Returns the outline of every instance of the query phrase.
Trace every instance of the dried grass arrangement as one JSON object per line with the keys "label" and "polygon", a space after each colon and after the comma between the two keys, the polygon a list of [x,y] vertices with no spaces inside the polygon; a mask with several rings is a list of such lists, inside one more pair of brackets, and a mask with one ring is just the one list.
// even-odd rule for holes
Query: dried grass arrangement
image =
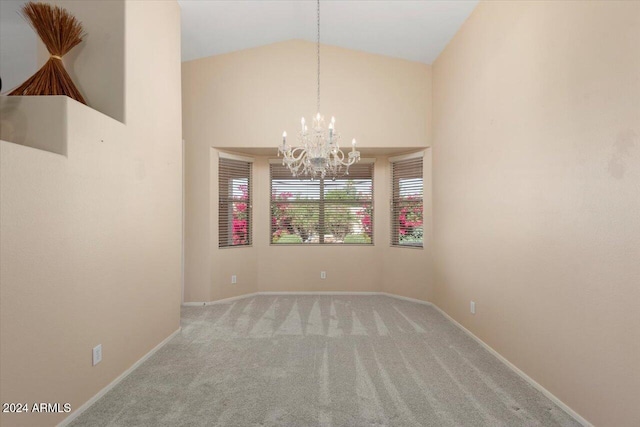
{"label": "dried grass arrangement", "polygon": [[45,3],[28,2],[22,8],[22,15],[29,22],[45,45],[51,56],[45,64],[31,77],[21,85],[9,93],[10,96],[31,95],[65,95],[86,105],[86,102],[64,67],[62,57],[82,41],[85,34],[81,23],[65,9]]}

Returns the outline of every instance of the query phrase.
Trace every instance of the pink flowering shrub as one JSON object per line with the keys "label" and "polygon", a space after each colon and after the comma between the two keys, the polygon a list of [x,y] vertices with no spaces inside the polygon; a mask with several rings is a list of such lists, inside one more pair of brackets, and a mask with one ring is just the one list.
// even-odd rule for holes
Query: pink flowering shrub
{"label": "pink flowering shrub", "polygon": [[405,242],[421,242],[423,235],[423,202],[419,197],[413,196],[406,196],[400,203],[401,207],[398,216],[398,230],[400,243]]}
{"label": "pink flowering shrub", "polygon": [[362,229],[364,233],[371,239],[372,237],[372,208],[371,204],[362,204],[362,210],[359,211],[357,215],[361,223]]}
{"label": "pink flowering shrub", "polygon": [[292,217],[288,214],[289,204],[282,202],[287,202],[292,197],[292,193],[288,192],[283,192],[274,198],[277,203],[272,204],[271,226],[272,228],[272,241],[276,243],[283,234],[288,234],[288,232],[291,228]]}
{"label": "pink flowering shrub", "polygon": [[235,197],[236,201],[233,202],[232,232],[233,245],[242,245],[249,244],[248,215],[248,190],[247,185],[240,185],[239,188],[242,192],[242,196]]}
{"label": "pink flowering shrub", "polygon": [[[329,189],[324,195],[324,212],[322,212],[324,221],[320,222],[321,206],[320,200],[303,194],[295,195],[289,192],[272,193],[271,214],[271,243],[278,243],[283,237],[289,243],[298,243],[289,236],[298,236],[302,243],[345,243],[346,236],[355,235],[360,236],[357,240],[348,243],[370,243],[372,238],[372,208],[371,203],[363,203],[360,208],[354,209],[349,201],[370,198],[370,196],[356,194],[357,188],[351,184],[341,188]],[[360,226],[354,225],[354,221],[360,221]]]}

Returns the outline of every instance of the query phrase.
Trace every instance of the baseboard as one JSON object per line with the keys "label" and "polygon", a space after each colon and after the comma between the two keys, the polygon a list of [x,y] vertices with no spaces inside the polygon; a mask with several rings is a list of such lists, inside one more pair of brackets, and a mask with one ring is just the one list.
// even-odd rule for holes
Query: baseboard
{"label": "baseboard", "polygon": [[420,304],[429,306],[433,306],[434,305],[430,302],[413,298],[398,295],[384,292],[381,292],[380,295],[382,295],[396,299],[401,300],[412,302]]}
{"label": "baseboard", "polygon": [[211,305],[222,304],[239,300],[256,296],[260,293],[256,292],[254,293],[244,294],[239,296],[231,297],[219,300],[204,302],[183,302],[181,306],[207,306]]}
{"label": "baseboard", "polygon": [[257,293],[260,295],[270,296],[285,295],[300,295],[337,296],[344,295],[342,296],[355,295],[369,296],[372,295],[379,295],[383,294],[380,292],[364,291],[360,292],[338,291],[294,291],[290,292],[286,291],[262,291]]}
{"label": "baseboard", "polygon": [[92,405],[123,380],[132,372],[153,355],[181,331],[181,327],[180,327],[156,346],[109,384],[102,389],[95,395],[74,411],[70,415],[57,425],[57,427],[63,427],[67,426],[78,417]]}
{"label": "baseboard", "polygon": [[433,307],[449,321],[459,328],[483,347],[490,353],[541,393],[572,417],[579,423],[585,427],[592,427],[594,426],[549,391],[530,377],[495,350],[451,317],[439,307],[431,302],[384,292],[352,292],[330,291],[307,292],[267,291],[263,291],[239,296],[211,302],[195,302],[183,303],[184,306],[203,306],[224,303],[260,295],[271,296],[284,295],[380,295]]}
{"label": "baseboard", "polygon": [[301,295],[333,295],[337,296],[342,295],[386,295],[381,292],[364,292],[328,291],[261,291],[218,300],[205,302],[185,302],[181,304],[184,306],[190,306],[199,307],[231,302],[260,295],[267,296]]}
{"label": "baseboard", "polygon": [[585,427],[594,427],[591,423],[581,416],[548,390],[534,380],[482,340],[450,316],[443,310],[435,304],[430,304],[448,320],[464,332],[482,346],[490,353],[541,393],[559,407],[572,417],[579,423]]}

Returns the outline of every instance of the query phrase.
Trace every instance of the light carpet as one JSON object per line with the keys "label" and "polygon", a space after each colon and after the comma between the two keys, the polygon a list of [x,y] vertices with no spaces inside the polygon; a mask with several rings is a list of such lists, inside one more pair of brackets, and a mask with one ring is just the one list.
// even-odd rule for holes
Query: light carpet
{"label": "light carpet", "polygon": [[579,426],[576,421],[475,342],[432,307],[385,296],[258,296],[205,307],[184,307],[182,311],[182,332],[73,422],[72,426],[449,426]]}

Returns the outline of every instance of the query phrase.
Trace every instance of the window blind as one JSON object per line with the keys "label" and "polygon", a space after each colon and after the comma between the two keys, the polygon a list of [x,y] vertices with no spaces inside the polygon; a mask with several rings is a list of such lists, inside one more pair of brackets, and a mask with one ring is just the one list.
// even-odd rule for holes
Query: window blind
{"label": "window blind", "polygon": [[271,163],[270,168],[271,194],[271,244],[373,244],[373,177],[374,163],[363,160],[349,168],[349,174],[335,179],[316,179],[293,177],[288,168],[280,163]]}
{"label": "window blind", "polygon": [[252,183],[252,162],[220,157],[219,162],[219,247],[251,246],[252,242],[252,207],[251,203]]}
{"label": "window blind", "polygon": [[423,247],[423,158],[420,156],[391,162],[392,175],[391,204],[391,246]]}

